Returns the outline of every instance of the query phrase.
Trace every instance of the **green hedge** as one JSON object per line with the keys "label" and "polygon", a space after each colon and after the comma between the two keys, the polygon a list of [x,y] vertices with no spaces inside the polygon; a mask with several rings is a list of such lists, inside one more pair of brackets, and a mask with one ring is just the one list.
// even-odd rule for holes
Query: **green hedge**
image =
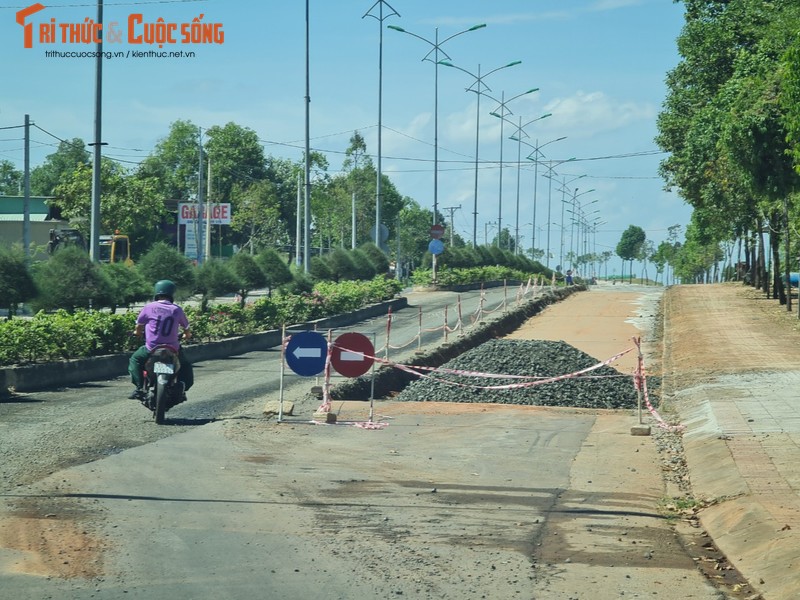
{"label": "green hedge", "polygon": [[[537,277],[536,273],[528,273],[508,267],[500,266],[483,266],[468,268],[447,268],[437,269],[436,285],[461,285],[484,281],[500,281],[506,279],[512,279],[525,281],[530,277]],[[414,285],[423,286],[433,285],[433,275],[432,270],[424,269],[418,269],[413,272],[411,279]]]}
{"label": "green hedge", "polygon": [[[205,342],[278,328],[285,324],[292,324],[334,315],[393,298],[402,288],[398,281],[380,276],[370,281],[349,281],[338,283],[318,283],[312,292],[299,295],[280,294],[261,299],[243,308],[237,305],[218,305],[205,312],[192,307],[186,307],[195,342]],[[52,313],[40,312],[30,319],[17,318],[0,322],[0,365],[7,365],[65,360],[133,351],[141,342],[131,336],[138,311],[117,314],[80,310],[72,313],[61,310]]]}

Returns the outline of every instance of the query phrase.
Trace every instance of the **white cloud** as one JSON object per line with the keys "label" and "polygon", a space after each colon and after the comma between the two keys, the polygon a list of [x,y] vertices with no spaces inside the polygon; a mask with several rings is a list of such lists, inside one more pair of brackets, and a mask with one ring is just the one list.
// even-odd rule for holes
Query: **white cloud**
{"label": "white cloud", "polygon": [[595,134],[618,129],[636,122],[653,121],[657,115],[657,108],[649,104],[616,100],[599,91],[591,92],[578,91],[573,96],[553,99],[545,107],[545,111],[554,114],[547,122],[548,128],[561,132],[571,137],[590,137]]}

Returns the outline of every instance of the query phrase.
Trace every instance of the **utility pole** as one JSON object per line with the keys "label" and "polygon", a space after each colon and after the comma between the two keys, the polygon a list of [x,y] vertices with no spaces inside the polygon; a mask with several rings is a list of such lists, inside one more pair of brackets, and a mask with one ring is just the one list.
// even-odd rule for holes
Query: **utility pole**
{"label": "utility pole", "polygon": [[99,259],[99,238],[101,217],[100,213],[101,193],[101,148],[103,144],[102,139],[102,86],[103,36],[102,32],[103,16],[103,0],[98,0],[97,22],[101,28],[98,32],[98,40],[96,48],[95,95],[94,133],[93,152],[93,166],[91,194],[90,249],[90,259],[96,263]]}
{"label": "utility pole", "polygon": [[204,243],[203,245],[204,221],[203,180],[203,159],[202,136],[202,128],[198,126],[198,190],[197,194],[198,206],[198,214],[195,222],[196,240],[195,239],[197,262],[198,266],[203,263],[203,257]]}
{"label": "utility pole", "polygon": [[24,177],[23,224],[23,243],[25,256],[28,260],[30,253],[30,157],[30,122],[29,115],[25,113],[24,120]]}
{"label": "utility pole", "polygon": [[445,211],[449,211],[450,215],[449,220],[450,224],[450,228],[449,241],[451,248],[453,244],[453,233],[454,229],[453,224],[453,216],[455,210],[461,209],[461,205],[454,207],[443,207],[442,210]]}

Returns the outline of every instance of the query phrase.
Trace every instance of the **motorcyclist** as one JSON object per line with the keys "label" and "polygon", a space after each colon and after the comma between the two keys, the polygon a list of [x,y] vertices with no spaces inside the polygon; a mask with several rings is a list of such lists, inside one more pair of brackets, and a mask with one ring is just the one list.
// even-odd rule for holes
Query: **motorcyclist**
{"label": "motorcyclist", "polygon": [[181,336],[185,340],[191,337],[188,319],[182,308],[174,303],[174,296],[177,289],[175,283],[169,280],[159,280],[154,287],[154,300],[143,307],[137,318],[134,335],[141,337],[144,333],[145,343],[133,353],[129,361],[129,374],[136,389],[130,394],[129,399],[144,400],[143,383],[143,371],[149,354],[156,346],[165,345],[177,350],[180,367],[177,374],[178,383],[184,386],[183,392],[180,397],[185,401],[185,393],[193,386],[193,369],[185,354],[180,342]]}

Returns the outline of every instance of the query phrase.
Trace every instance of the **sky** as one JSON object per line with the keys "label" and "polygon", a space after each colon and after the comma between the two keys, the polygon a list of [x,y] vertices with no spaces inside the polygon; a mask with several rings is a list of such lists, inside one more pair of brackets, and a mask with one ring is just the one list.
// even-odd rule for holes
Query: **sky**
{"label": "sky", "polygon": [[[657,166],[667,156],[655,145],[656,119],[666,95],[665,76],[680,61],[675,42],[683,25],[683,4],[662,0],[309,0],[309,130],[312,149],[326,153],[332,174],[338,173],[352,134],[360,132],[376,165],[378,161],[378,126],[381,122],[381,169],[402,193],[430,210],[435,205],[462,238],[481,244],[495,236],[499,220],[524,247],[549,248],[551,267],[562,262],[570,249],[578,249],[577,221],[595,226],[589,250],[613,252],[625,228],[638,225],[656,245],[667,237],[669,226],[688,224],[692,209],[674,192],[665,191]],[[133,169],[168,134],[171,123],[182,118],[204,128],[233,122],[256,132],[267,154],[301,161],[305,140],[306,52],[306,3],[301,0],[246,2],[242,0],[122,0],[104,2],[105,51],[111,53],[102,66],[102,153]],[[62,139],[94,140],[95,58],[64,54],[94,52],[96,45],[60,37],[97,20],[97,3],[85,0],[53,0],[23,19],[31,32],[30,48],[25,48],[25,28],[16,22],[17,12],[33,4],[25,0],[0,0],[0,42],[4,79],[0,99],[0,128],[21,126],[27,113],[35,126],[31,131],[31,167],[41,164]],[[6,159],[23,169],[22,129],[0,129],[0,160]],[[149,44],[146,35],[160,21],[174,25],[171,42]],[[436,65],[429,55],[438,31],[440,58],[460,68]],[[193,21],[206,24],[207,43],[191,37]],[[387,28],[392,24],[429,41]],[[609,262],[609,273],[620,268],[619,260]],[[483,84],[477,94],[476,75],[480,72]],[[516,134],[521,118],[524,144]],[[487,27],[461,33],[479,23]]]}

